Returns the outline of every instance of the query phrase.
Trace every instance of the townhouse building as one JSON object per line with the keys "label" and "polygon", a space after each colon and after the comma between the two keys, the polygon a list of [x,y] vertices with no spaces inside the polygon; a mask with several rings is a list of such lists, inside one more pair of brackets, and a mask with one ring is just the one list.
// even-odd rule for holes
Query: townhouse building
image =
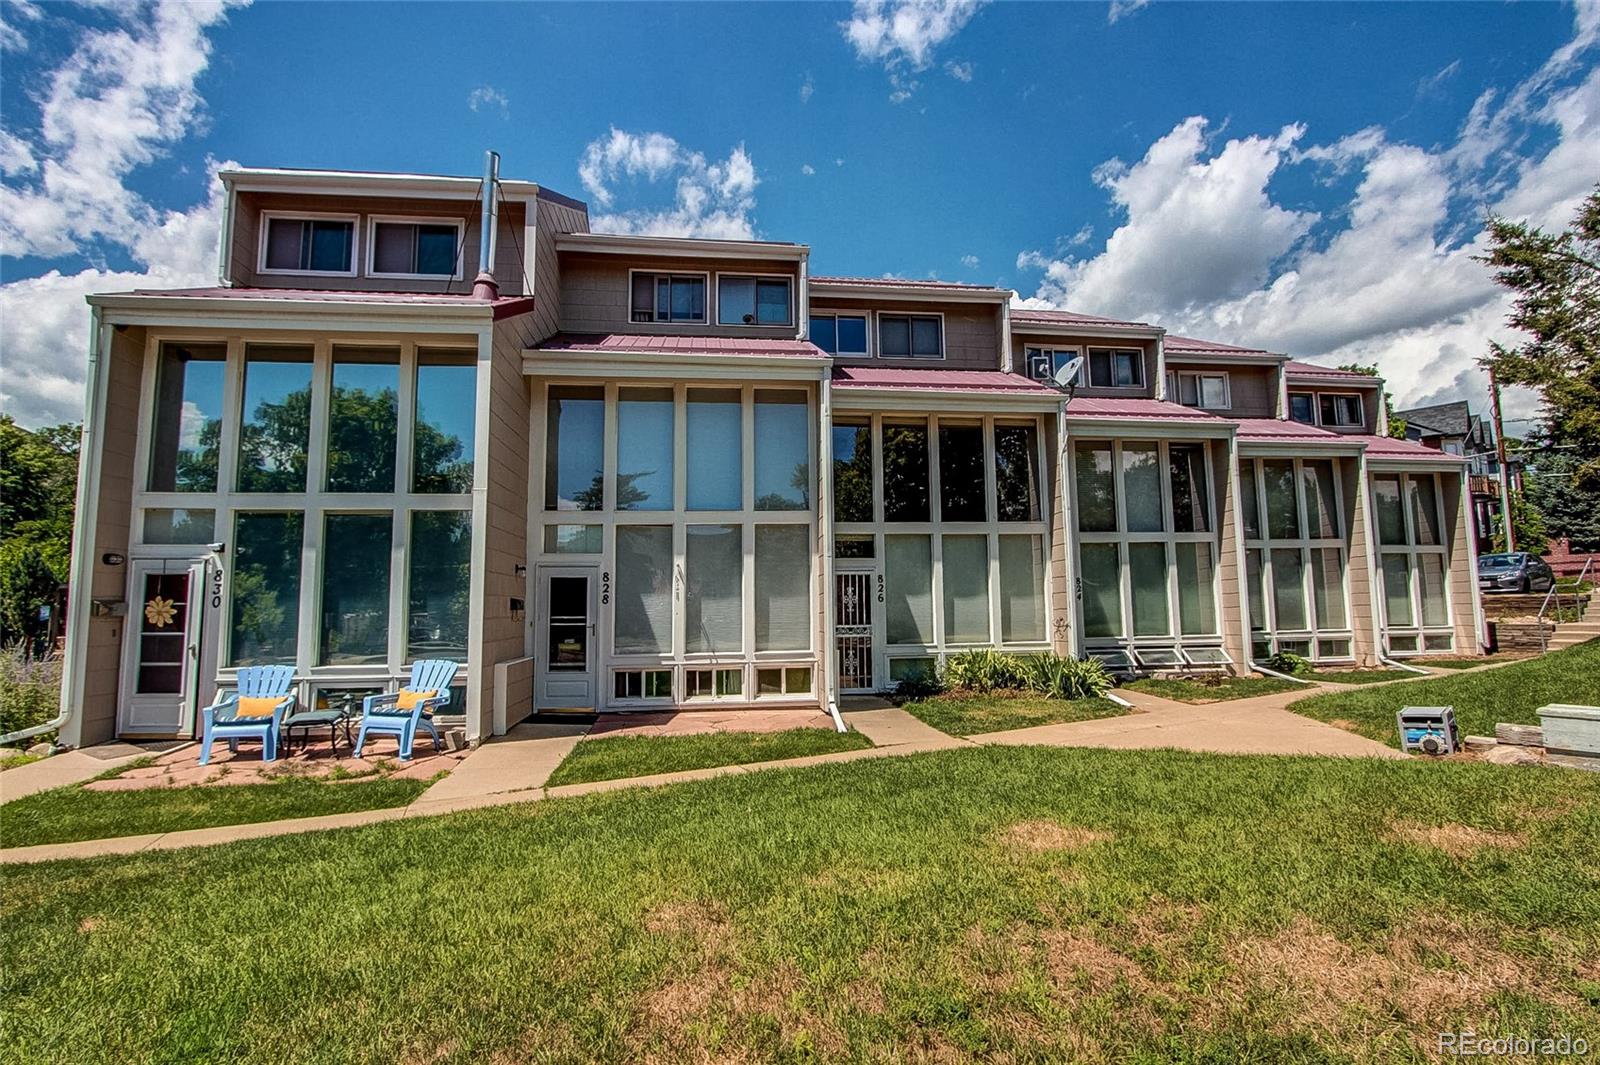
{"label": "townhouse building", "polygon": [[538,711],[835,704],[845,693],[881,691],[967,647],[1097,656],[1119,671],[1245,670],[1276,651],[1362,666],[1388,657],[1478,653],[1480,626],[1462,459],[1383,435],[1382,382],[1263,351],[1171,335],[1155,325],[1015,306],[1012,292],[979,285],[813,275],[806,244],[593,234],[584,204],[527,181],[276,169],[225,170],[225,223],[215,287],[95,295],[64,695],[66,742],[193,734],[198,711],[245,664],[294,665],[302,703],[320,706],[396,685],[417,657],[463,661],[449,715],[477,742]]}

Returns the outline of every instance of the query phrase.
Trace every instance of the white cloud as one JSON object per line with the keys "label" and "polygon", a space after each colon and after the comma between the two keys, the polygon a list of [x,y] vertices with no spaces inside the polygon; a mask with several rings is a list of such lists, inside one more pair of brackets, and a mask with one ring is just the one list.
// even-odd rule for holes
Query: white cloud
{"label": "white cloud", "polygon": [[0,50],[18,52],[27,50],[28,46],[27,38],[14,24],[13,16],[18,20],[34,22],[40,19],[43,13],[40,8],[29,0],[8,0],[0,9]]}
{"label": "white cloud", "polygon": [[[673,138],[661,132],[633,133],[612,127],[607,135],[588,144],[578,166],[580,180],[594,202],[606,212],[591,216],[591,228],[597,232],[630,233],[742,239],[754,238],[755,189],[759,181],[753,162],[742,144],[734,148],[725,160],[711,163],[701,152],[687,150]],[[670,206],[614,211],[617,183],[627,181],[638,191],[670,178],[673,183],[673,201]]]}
{"label": "white cloud", "polygon": [[[204,284],[214,282],[221,200],[216,161],[207,161],[211,178],[207,200],[187,210],[162,210],[125,186],[126,176],[204,126],[204,106],[195,84],[208,65],[211,44],[207,33],[233,5],[172,3],[114,8],[119,24],[80,28],[69,53],[42,80],[37,123],[15,125],[0,138],[0,167],[11,179],[0,191],[0,245],[7,253],[81,259],[86,265],[75,272],[56,269],[37,277],[17,279],[0,286],[5,371],[0,383],[0,407],[28,426],[81,419],[89,314],[82,297],[91,292]],[[102,263],[115,250],[135,262],[135,268],[110,271]]]}
{"label": "white cloud", "polygon": [[1111,0],[1108,11],[1107,18],[1108,24],[1115,24],[1121,19],[1130,15],[1149,4],[1152,0]]}
{"label": "white cloud", "polygon": [[801,169],[801,173],[806,176],[811,176],[815,174],[816,170],[811,164],[807,163],[802,165]]}
{"label": "white cloud", "polygon": [[[855,0],[851,18],[839,25],[861,61],[882,62],[890,76],[892,90],[890,100],[894,103],[904,102],[921,86],[908,72],[924,71],[930,64],[937,48],[956,34],[970,21],[981,5],[981,0]],[[950,64],[964,68],[965,77],[951,69],[952,75],[970,81],[971,64]]]}
{"label": "white cloud", "polygon": [[845,159],[842,157],[837,157],[834,161],[836,167],[843,167],[845,164]]}
{"label": "white cloud", "polygon": [[1461,69],[1462,61],[1458,58],[1437,71],[1421,79],[1418,84],[1417,93],[1419,97],[1434,95],[1440,91],[1444,85],[1457,75]]}
{"label": "white cloud", "polygon": [[977,255],[972,254],[968,254],[961,257],[961,262],[963,266],[969,269],[974,269],[978,267],[980,261]]}
{"label": "white cloud", "polygon": [[809,102],[813,95],[815,90],[815,86],[813,78],[810,72],[807,72],[799,89],[799,99],[802,104]]}
{"label": "white cloud", "polygon": [[485,110],[494,110],[499,112],[502,117],[509,117],[509,99],[505,93],[491,85],[484,85],[473,89],[468,95],[468,106],[474,112]]}
{"label": "white cloud", "polygon": [[969,61],[958,62],[954,61],[947,61],[944,66],[945,71],[952,77],[962,82],[969,83],[973,80],[974,72],[974,64]]}
{"label": "white cloud", "polygon": [[[1383,129],[1366,129],[1332,143],[1299,148],[1305,130],[1289,125],[1274,135],[1237,137],[1218,148],[1206,142],[1202,117],[1180,123],[1130,166],[1113,159],[1094,174],[1123,219],[1097,253],[1081,258],[1059,248],[1053,257],[1032,249],[1018,254],[1017,268],[1045,271],[1027,306],[1059,306],[1159,322],[1174,332],[1259,345],[1328,363],[1378,363],[1401,404],[1458,398],[1486,401],[1476,362],[1491,339],[1515,339],[1503,322],[1511,300],[1474,256],[1485,248],[1477,220],[1486,209],[1554,229],[1565,225],[1596,180],[1600,146],[1600,67],[1583,70],[1569,45],[1500,103],[1481,98],[1454,143],[1424,148],[1391,140]],[[1274,201],[1269,186],[1275,172],[1292,165],[1358,176],[1353,193],[1322,216]],[[1531,157],[1524,148],[1534,126],[1554,131],[1553,144]],[[1591,5],[1579,9],[1574,40],[1593,39]],[[1507,393],[1510,410],[1525,414],[1534,403],[1528,393]]]}

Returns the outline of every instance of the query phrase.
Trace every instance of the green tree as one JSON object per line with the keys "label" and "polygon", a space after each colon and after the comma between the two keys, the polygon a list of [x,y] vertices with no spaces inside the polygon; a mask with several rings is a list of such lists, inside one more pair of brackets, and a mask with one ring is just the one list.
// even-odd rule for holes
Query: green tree
{"label": "green tree", "polygon": [[0,638],[7,642],[21,639],[36,647],[47,631],[47,623],[40,620],[40,608],[55,602],[57,589],[68,577],[75,499],[80,427],[68,424],[31,431],[18,426],[10,416],[0,415]]}
{"label": "green tree", "polygon": [[[1406,420],[1394,415],[1395,406],[1392,393],[1385,388],[1383,392],[1383,405],[1385,410],[1389,412],[1388,423],[1385,429],[1386,435],[1392,438],[1405,439],[1407,427]],[[1377,364],[1365,365],[1352,363],[1342,365],[1338,368],[1345,371],[1362,374],[1374,378],[1381,377]]]}
{"label": "green tree", "polygon": [[[1518,550],[1541,553],[1549,538],[1546,523],[1539,509],[1522,492],[1512,492],[1509,497],[1512,520]],[[1496,551],[1507,551],[1503,522],[1494,531],[1492,548]]]}
{"label": "green tree", "polygon": [[[1500,383],[1532,388],[1541,395],[1545,424],[1539,444],[1559,449],[1575,459],[1568,475],[1551,482],[1585,492],[1600,489],[1600,190],[1598,185],[1583,202],[1569,227],[1555,235],[1523,222],[1492,216],[1486,222],[1491,251],[1478,259],[1494,269],[1496,280],[1517,295],[1508,322],[1528,337],[1521,343],[1510,347],[1493,342],[1480,364],[1493,371]],[[1553,509],[1568,512],[1568,504]]]}
{"label": "green tree", "polygon": [[[1535,452],[1523,474],[1524,491],[1528,500],[1543,517],[1548,537],[1568,537],[1574,551],[1600,551],[1600,483],[1580,484],[1577,475],[1582,463],[1576,455],[1561,451]],[[1523,541],[1520,523],[1518,527],[1519,542],[1532,544],[1541,542]]]}

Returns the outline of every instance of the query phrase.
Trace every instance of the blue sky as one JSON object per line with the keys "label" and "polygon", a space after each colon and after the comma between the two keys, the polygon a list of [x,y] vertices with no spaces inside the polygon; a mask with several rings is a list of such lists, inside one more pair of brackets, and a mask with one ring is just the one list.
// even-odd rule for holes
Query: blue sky
{"label": "blue sky", "polygon": [[37,7],[2,0],[0,251],[7,369],[0,390],[8,412],[30,425],[78,415],[85,291],[207,281],[215,235],[210,173],[216,162],[473,174],[486,146],[502,151],[504,171],[589,200],[596,226],[807,241],[815,272],[928,276],[1002,284],[1034,303],[1160,321],[1174,331],[1263,345],[1328,362],[1379,361],[1403,402],[1481,395],[1472,361],[1501,326],[1505,301],[1470,257],[1485,208],[1557,226],[1600,173],[1599,13],[1593,4],[974,4],[960,0],[835,4],[480,5],[259,3],[248,7]]}

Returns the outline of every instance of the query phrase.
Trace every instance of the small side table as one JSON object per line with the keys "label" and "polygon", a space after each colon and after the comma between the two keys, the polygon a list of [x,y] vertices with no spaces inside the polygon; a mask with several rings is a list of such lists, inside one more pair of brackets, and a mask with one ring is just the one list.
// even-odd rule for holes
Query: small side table
{"label": "small side table", "polygon": [[286,750],[292,750],[293,734],[296,729],[302,732],[301,750],[308,749],[310,741],[310,730],[325,727],[329,730],[330,747],[334,757],[338,758],[337,747],[338,731],[342,726],[347,746],[353,750],[354,740],[350,725],[352,713],[351,698],[347,695],[341,708],[293,713],[283,723]]}

